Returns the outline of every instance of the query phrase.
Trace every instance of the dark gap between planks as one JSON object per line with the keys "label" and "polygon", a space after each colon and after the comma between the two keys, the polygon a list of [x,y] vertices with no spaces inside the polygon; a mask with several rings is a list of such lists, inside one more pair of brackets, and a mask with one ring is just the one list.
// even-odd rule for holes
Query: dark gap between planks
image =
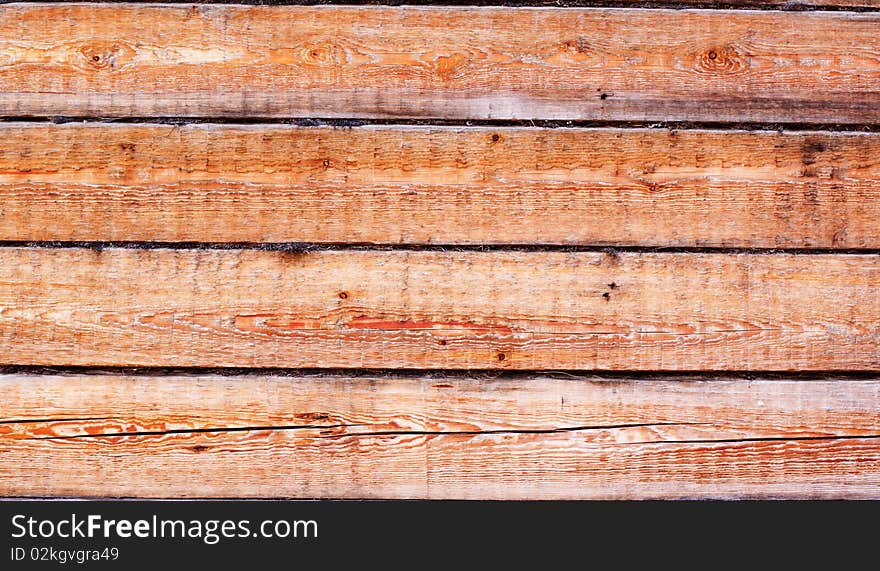
{"label": "dark gap between planks", "polygon": [[686,372],[599,370],[517,370],[513,371],[492,369],[450,370],[441,369],[311,368],[210,367],[117,367],[95,366],[47,366],[0,364],[0,375],[38,375],[42,376],[77,375],[151,377],[169,376],[282,377],[294,379],[319,377],[334,378],[367,378],[427,380],[447,379],[500,381],[529,379],[538,376],[560,380],[570,380],[580,382],[646,380],[686,382],[737,380],[820,381],[880,380],[880,371],[828,371],[814,372],[756,371],[690,371]]}
{"label": "dark gap between planks", "polygon": [[[644,1],[632,0],[449,0],[435,2],[418,0],[240,0],[233,2],[226,0],[202,0],[198,1],[166,0],[164,4],[225,5],[235,4],[253,6],[364,6],[381,7],[385,6],[398,7],[479,7],[524,8],[534,7],[551,8],[609,8],[685,10],[692,9],[788,11],[819,11],[876,12],[880,11],[880,6],[864,5],[826,4],[816,3],[806,0],[732,0],[725,2],[693,0],[689,1],[665,0]],[[116,4],[120,3],[141,4],[153,4],[155,0],[91,0],[91,4]],[[43,4],[65,3],[65,0],[45,0]],[[0,0],[0,5],[17,3],[17,0]]]}
{"label": "dark gap between planks", "polygon": [[578,245],[558,244],[406,244],[373,243],[233,242],[196,242],[190,241],[168,242],[140,241],[0,241],[0,248],[81,249],[100,251],[112,249],[147,250],[251,250],[306,254],[327,251],[374,251],[391,252],[395,251],[418,252],[529,252],[602,253],[612,256],[619,253],[661,253],[777,255],[781,254],[794,255],[880,255],[880,249],[875,248],[784,248],[722,247],[637,246]]}
{"label": "dark gap between planks", "polygon": [[182,126],[194,124],[201,125],[289,125],[299,127],[330,127],[343,129],[370,126],[396,126],[518,128],[531,127],[545,129],[585,128],[683,130],[778,131],[880,132],[880,124],[812,123],[768,123],[752,122],[640,121],[589,120],[495,119],[413,119],[397,118],[383,119],[300,117],[287,118],[254,116],[242,117],[201,117],[163,116],[149,117],[53,116],[14,115],[0,117],[0,123],[48,123],[59,124],[80,123],[168,125]]}

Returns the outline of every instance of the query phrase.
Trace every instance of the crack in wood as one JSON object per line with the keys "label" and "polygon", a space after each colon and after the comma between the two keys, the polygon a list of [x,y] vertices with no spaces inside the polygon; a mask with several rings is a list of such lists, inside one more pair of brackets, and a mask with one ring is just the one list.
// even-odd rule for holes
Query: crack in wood
{"label": "crack in wood", "polygon": [[85,434],[62,436],[36,437],[29,437],[24,440],[52,440],[71,439],[138,436],[162,436],[174,434],[189,434],[235,432],[264,431],[283,431],[317,429],[329,429],[365,426],[361,424],[337,424],[333,425],[292,425],[270,426],[226,427],[221,427],[186,429],[175,429],[156,431],[139,431],[91,434]]}
{"label": "crack in wood", "polygon": [[729,444],[755,442],[810,441],[850,440],[875,439],[880,439],[880,434],[868,434],[866,435],[838,435],[816,436],[790,436],[768,437],[753,437],[722,439],[697,439],[675,440],[663,440],[632,442],[616,443],[622,445],[674,444]]}
{"label": "crack in wood", "polygon": [[605,425],[562,427],[550,429],[504,429],[460,431],[419,431],[415,430],[383,431],[339,434],[335,435],[323,435],[319,438],[337,438],[371,436],[404,436],[465,435],[473,436],[486,435],[521,434],[550,434],[570,432],[595,431],[645,427],[705,425],[710,423],[693,422],[695,423],[658,422],[656,423],[634,423]]}
{"label": "crack in wood", "polygon": [[[653,423],[631,423],[607,425],[593,425],[562,427],[547,429],[509,429],[430,431],[424,430],[400,430],[363,432],[332,435],[322,435],[318,438],[331,438],[377,436],[394,436],[471,435],[522,434],[549,434],[569,432],[590,431],[663,426],[690,426],[711,424],[703,422],[657,422]],[[24,440],[50,440],[119,437],[140,436],[162,436],[174,434],[185,434],[264,431],[284,431],[313,429],[318,430],[359,427],[370,425],[353,423],[352,424],[258,426],[240,427],[222,427],[191,429],[176,429],[156,431],[139,431],[40,437],[31,437]]]}
{"label": "crack in wood", "polygon": [[[399,430],[377,431],[322,435],[316,438],[327,439],[385,436],[480,436],[484,435],[549,434],[669,426],[685,426],[712,425],[708,422],[658,422],[654,423],[631,423],[607,425],[591,425],[564,427],[545,429],[508,429],[432,431],[428,430]],[[255,426],[241,427],[220,427],[193,429],[176,429],[157,431],[140,431],[25,438],[25,440],[61,440],[91,438],[127,437],[140,436],[163,436],[177,434],[272,431],[320,430],[369,426],[368,424]],[[617,445],[688,444],[731,444],[755,442],[816,441],[880,439],[880,434],[859,435],[791,436],[708,439],[661,440],[611,443]],[[24,422],[59,422],[63,420],[50,419],[43,421],[36,419]],[[66,419],[67,421],[82,420],[108,420],[100,418],[93,419]]]}

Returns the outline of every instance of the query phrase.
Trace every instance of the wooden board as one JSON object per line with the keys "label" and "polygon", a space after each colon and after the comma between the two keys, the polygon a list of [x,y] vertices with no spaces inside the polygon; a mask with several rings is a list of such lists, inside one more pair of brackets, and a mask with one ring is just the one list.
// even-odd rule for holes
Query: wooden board
{"label": "wooden board", "polygon": [[576,244],[583,245],[865,248],[880,248],[880,135],[867,133],[701,131],[696,130],[480,128],[375,126],[345,129],[280,126],[44,124],[0,124],[0,240],[14,240],[375,243],[382,244]]}
{"label": "wooden board", "polygon": [[730,6],[774,9],[722,10],[631,0],[632,7],[287,6],[97,3],[0,3],[0,497],[623,499],[730,498],[880,498],[880,85],[880,0],[794,0],[730,0]]}
{"label": "wooden board", "polygon": [[44,365],[144,365],[163,366],[578,369],[647,370],[880,370],[880,255],[808,255],[376,251],[339,250],[307,253],[243,250],[179,250],[0,248],[0,363]]}
{"label": "wooden board", "polygon": [[547,499],[552,498],[813,497],[880,498],[880,381],[709,380],[685,381],[520,378],[482,379],[436,376],[418,378],[378,377],[58,376],[0,375],[0,402],[4,403],[0,428],[0,495],[187,497],[222,496]]}
{"label": "wooden board", "polygon": [[666,121],[769,121],[868,124],[880,120],[880,33],[880,13],[693,10],[401,7],[138,5],[92,4],[11,4],[0,6],[0,108],[6,116],[48,116],[397,117],[464,119],[548,119]]}

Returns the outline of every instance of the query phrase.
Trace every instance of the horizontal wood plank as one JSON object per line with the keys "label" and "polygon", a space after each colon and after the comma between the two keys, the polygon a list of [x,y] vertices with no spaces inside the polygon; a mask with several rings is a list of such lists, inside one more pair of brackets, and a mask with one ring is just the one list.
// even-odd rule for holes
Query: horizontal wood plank
{"label": "horizontal wood plank", "polygon": [[630,120],[643,121],[743,121],[869,123],[880,120],[880,13],[820,12],[469,7],[210,6],[206,5],[11,4],[0,7],[0,108],[6,116],[164,116]]}
{"label": "horizontal wood plank", "polygon": [[0,240],[378,243],[383,244],[547,244],[793,248],[880,248],[880,134],[862,133],[704,131],[700,130],[405,127],[313,128],[282,126],[47,124],[0,124]]}
{"label": "horizontal wood plank", "polygon": [[181,250],[2,248],[0,256],[0,363],[28,365],[91,365],[508,369],[709,370],[880,370],[880,255],[840,255],[387,251],[338,250],[315,252],[236,250]]}
{"label": "horizontal wood plank", "polygon": [[697,497],[880,498],[880,381],[690,380],[555,379],[543,377],[488,379],[434,376],[422,378],[368,377],[157,377],[0,375],[0,496],[273,497],[548,499],[575,498],[670,498]]}

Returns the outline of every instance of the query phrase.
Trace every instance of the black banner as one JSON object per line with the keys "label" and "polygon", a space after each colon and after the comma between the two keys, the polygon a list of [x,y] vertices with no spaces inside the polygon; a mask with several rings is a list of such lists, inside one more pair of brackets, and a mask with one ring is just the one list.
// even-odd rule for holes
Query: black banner
{"label": "black banner", "polygon": [[476,554],[497,562],[524,562],[523,556],[537,556],[546,562],[613,556],[619,563],[649,556],[653,562],[680,561],[706,549],[727,558],[781,549],[812,554],[840,539],[847,547],[841,558],[866,548],[876,555],[875,519],[880,504],[861,502],[522,502],[356,501],[0,501],[2,544],[0,569],[59,567],[127,569],[161,565],[173,570],[191,565],[231,568],[285,561],[284,568],[319,564],[326,569],[340,563],[382,564],[403,563],[416,552],[419,559],[409,563],[416,568],[428,562],[465,563]]}

